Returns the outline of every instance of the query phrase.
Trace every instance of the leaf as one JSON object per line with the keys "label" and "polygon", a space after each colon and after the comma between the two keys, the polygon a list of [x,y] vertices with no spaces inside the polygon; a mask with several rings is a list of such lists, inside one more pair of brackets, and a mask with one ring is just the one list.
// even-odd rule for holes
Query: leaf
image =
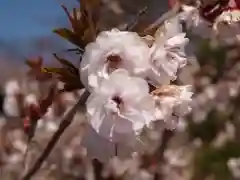
{"label": "leaf", "polygon": [[60,62],[63,67],[65,67],[70,70],[73,74],[78,75],[78,68],[75,67],[71,62],[66,60],[67,59],[59,58],[56,53],[53,53],[53,56]]}
{"label": "leaf", "polygon": [[53,102],[55,97],[58,95],[56,89],[57,91],[55,84],[53,84],[50,89],[46,98],[42,99],[39,104],[40,104],[40,108],[41,114],[45,114],[46,113],[48,108]]}
{"label": "leaf", "polygon": [[70,71],[68,70],[70,69],[62,68],[58,68],[46,67],[45,66],[44,71],[56,77],[58,80],[66,82],[72,79],[72,78],[77,75],[75,75]]}
{"label": "leaf", "polygon": [[97,35],[98,31],[98,24],[100,16],[99,15],[99,8],[101,4],[101,0],[81,0],[81,5],[79,9],[74,8],[71,14],[66,7],[62,5],[62,7],[65,12],[66,13],[71,24],[72,30],[71,30],[64,28],[57,29],[53,30],[53,32],[66,39],[72,43],[76,45],[82,49],[84,49],[87,44],[92,41],[94,41]]}
{"label": "leaf", "polygon": [[42,71],[48,73],[60,73],[61,72],[63,68],[47,67],[42,68]]}
{"label": "leaf", "polygon": [[95,8],[101,5],[102,5],[102,1],[100,0],[81,0],[81,4],[80,8],[82,5],[83,8],[86,7],[87,3],[91,8]]}
{"label": "leaf", "polygon": [[77,48],[71,48],[64,51],[69,52],[75,52],[77,54],[81,54],[82,55],[84,51],[83,49]]}
{"label": "leaf", "polygon": [[79,32],[83,32],[87,27],[87,21],[86,17],[85,12],[80,10],[78,12],[76,8],[73,8],[73,10],[72,14],[70,14],[66,7],[62,5],[62,7],[67,15],[72,27],[72,28],[75,33]]}
{"label": "leaf", "polygon": [[50,74],[42,71],[43,59],[44,58],[40,57],[37,59],[28,59],[27,58],[26,63],[30,68],[29,72],[27,74],[34,77],[35,78],[39,81],[43,81],[48,80],[51,78]]}
{"label": "leaf", "polygon": [[53,55],[62,65],[73,68],[74,70],[75,68],[75,66],[70,62],[62,58],[59,58],[56,53],[53,53]]}
{"label": "leaf", "polygon": [[76,84],[78,83],[74,84],[64,84],[64,88],[61,90],[60,91],[61,93],[65,92],[69,92],[83,88],[82,84],[80,83]]}
{"label": "leaf", "polygon": [[79,37],[73,32],[65,28],[60,28],[58,29],[54,29],[53,32],[58,35],[72,43],[77,46],[81,48],[81,49],[85,49],[84,48],[86,44],[81,40],[81,37]]}
{"label": "leaf", "polygon": [[92,31],[91,33],[90,29],[88,29],[84,32],[83,37],[84,42],[90,42],[94,40],[92,35]]}

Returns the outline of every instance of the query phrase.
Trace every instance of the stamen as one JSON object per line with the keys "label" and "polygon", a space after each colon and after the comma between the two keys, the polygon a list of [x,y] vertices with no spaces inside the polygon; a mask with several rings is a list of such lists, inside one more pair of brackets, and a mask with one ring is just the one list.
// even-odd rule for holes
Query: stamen
{"label": "stamen", "polygon": [[117,108],[120,109],[123,104],[123,103],[122,99],[118,96],[115,96],[111,99],[117,104]]}
{"label": "stamen", "polygon": [[122,60],[120,56],[116,55],[111,55],[107,57],[108,69],[108,73],[110,73],[117,69],[120,65]]}

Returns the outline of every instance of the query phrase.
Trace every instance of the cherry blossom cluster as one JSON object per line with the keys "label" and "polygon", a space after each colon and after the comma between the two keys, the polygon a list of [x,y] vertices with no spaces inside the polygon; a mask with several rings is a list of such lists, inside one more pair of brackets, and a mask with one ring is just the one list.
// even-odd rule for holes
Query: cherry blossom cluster
{"label": "cherry blossom cluster", "polygon": [[182,29],[179,17],[177,17],[165,22],[164,27],[165,31],[157,31],[153,37],[149,35],[144,37],[139,36],[136,32],[122,31],[115,29],[101,32],[97,37],[95,41],[87,45],[85,49],[80,67],[80,74],[82,82],[91,94],[86,103],[88,121],[93,129],[102,137],[114,143],[118,143],[131,144],[135,138],[140,135],[144,127],[151,128],[152,123],[158,121],[164,121],[165,128],[172,129],[176,127],[179,117],[183,116],[191,110],[190,105],[192,95],[191,86],[187,85],[183,86],[173,85],[172,82],[177,79],[177,72],[187,64],[187,58],[185,52],[185,47],[189,41]]}
{"label": "cherry blossom cluster", "polygon": [[221,42],[229,44],[232,44],[240,40],[239,28],[240,28],[239,22],[240,18],[239,3],[237,0],[232,0],[228,1],[215,1],[217,2],[205,7],[197,7],[186,5],[181,6],[183,11],[178,15],[186,24],[186,28],[196,34],[202,37],[211,39],[213,38],[217,39]]}

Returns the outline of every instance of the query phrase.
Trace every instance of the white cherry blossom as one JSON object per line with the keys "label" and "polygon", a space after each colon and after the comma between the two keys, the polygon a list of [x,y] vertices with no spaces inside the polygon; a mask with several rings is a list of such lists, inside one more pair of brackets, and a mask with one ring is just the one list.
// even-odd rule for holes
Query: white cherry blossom
{"label": "white cherry blossom", "polygon": [[155,85],[168,84],[171,82],[169,81],[175,80],[177,76],[176,75],[178,69],[184,67],[187,63],[187,59],[184,50],[185,45],[188,43],[188,39],[185,37],[186,33],[182,33],[182,28],[180,23],[179,25],[179,18],[175,18],[165,23],[165,32],[159,33],[158,32],[155,38],[155,43],[152,45],[151,50],[151,61],[150,59],[151,68],[149,72],[149,78],[151,82]]}
{"label": "white cherry blossom", "polygon": [[230,158],[227,163],[227,165],[230,171],[234,178],[238,179],[239,177],[240,179],[240,158],[236,158],[232,157],[234,158]]}
{"label": "white cherry blossom", "polygon": [[192,100],[192,98],[191,98],[193,94],[191,91],[191,87],[189,86],[185,86],[165,85],[167,86],[163,86],[152,92],[153,97],[154,95],[156,110],[156,118],[160,120],[164,120],[166,124],[166,127],[172,129],[176,128],[179,118],[187,114],[191,109],[190,104]]}
{"label": "white cherry blossom", "polygon": [[240,10],[226,10],[228,11],[224,11],[216,20],[213,26],[213,29],[216,35],[218,36],[219,40],[221,40],[225,43],[229,44],[233,44],[240,41],[240,30],[239,32],[240,26]]}
{"label": "white cherry blossom", "polygon": [[107,78],[115,69],[122,68],[127,70],[133,75],[140,76],[144,77],[147,70],[149,66],[149,49],[146,43],[135,32],[121,31],[117,29],[113,29],[110,31],[104,31],[99,34],[95,42],[88,44],[83,55],[81,64],[80,68],[81,76],[81,80],[85,86],[90,88],[99,86],[100,80]]}
{"label": "white cherry blossom", "polygon": [[122,69],[118,69],[111,74],[108,79],[105,79],[98,88],[94,89],[94,90],[87,101],[86,105],[87,107],[87,113],[89,121],[92,126],[99,135],[115,143],[122,142],[131,144],[135,138],[135,135],[139,135],[142,129],[145,125],[148,126],[154,119],[155,121],[154,114],[155,108],[153,99],[149,93],[149,89],[148,85],[146,81],[140,78],[136,77],[130,77],[128,72]]}

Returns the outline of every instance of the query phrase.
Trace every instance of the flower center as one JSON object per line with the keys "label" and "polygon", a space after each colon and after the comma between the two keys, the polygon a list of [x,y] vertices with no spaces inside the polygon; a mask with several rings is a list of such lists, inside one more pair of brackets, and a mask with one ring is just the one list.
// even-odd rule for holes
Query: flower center
{"label": "flower center", "polygon": [[107,57],[108,68],[106,69],[108,69],[108,73],[111,73],[115,70],[120,66],[122,60],[120,56],[116,55],[111,55]]}
{"label": "flower center", "polygon": [[123,105],[123,101],[119,96],[115,96],[112,98],[112,102],[113,101],[117,104],[117,108],[120,109]]}

